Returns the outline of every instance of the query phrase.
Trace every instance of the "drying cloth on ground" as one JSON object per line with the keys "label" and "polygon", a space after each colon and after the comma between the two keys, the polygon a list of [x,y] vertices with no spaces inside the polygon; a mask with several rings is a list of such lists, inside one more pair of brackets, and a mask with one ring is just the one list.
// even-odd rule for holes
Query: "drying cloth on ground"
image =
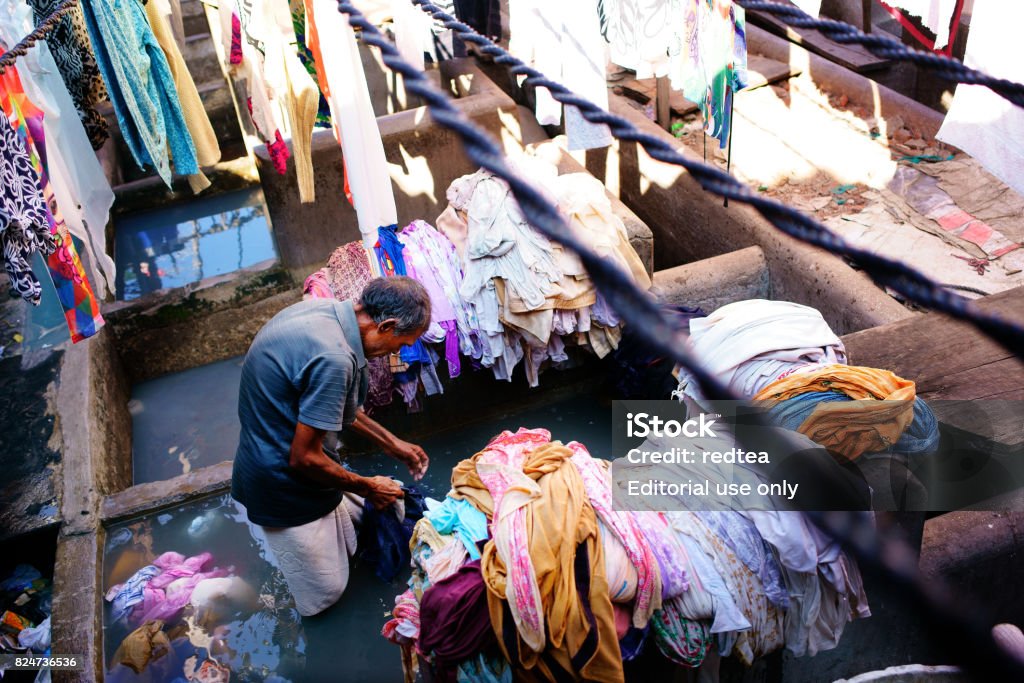
{"label": "drying cloth on ground", "polygon": [[357,547],[356,527],[360,521],[364,502],[356,496],[347,493],[336,509],[321,518],[300,526],[280,528],[262,527],[269,547],[275,559],[275,565],[280,569],[295,600],[296,608],[302,616],[312,616],[328,608],[338,600],[346,588],[349,576],[349,559]]}
{"label": "drying cloth on ground", "polygon": [[435,584],[425,591],[420,602],[420,638],[418,647],[421,654],[429,656],[438,669],[447,670],[441,680],[454,680],[454,669],[458,663],[479,653],[494,636],[487,604],[487,591],[480,568],[480,560],[462,566],[451,576]]}
{"label": "drying cloth on ground", "polygon": [[423,515],[426,508],[423,495],[416,488],[403,488],[404,496],[401,500],[402,510],[397,504],[379,512],[369,500],[365,500],[359,537],[359,556],[374,567],[377,576],[387,582],[393,581],[398,574],[410,565],[410,542],[415,524]]}
{"label": "drying cloth on ground", "polygon": [[[756,401],[786,401],[810,392],[840,392],[852,401],[826,402],[818,401],[815,408],[796,429],[833,453],[849,460],[855,460],[865,453],[883,452],[896,443],[914,418],[915,383],[885,370],[857,366],[833,365],[810,372],[796,374],[771,384],[754,397]],[[781,409],[776,405],[769,405],[770,410]]]}
{"label": "drying cloth on ground", "polygon": [[[983,164],[985,168],[1020,194],[1024,194],[1024,111],[984,86],[959,84],[956,89],[952,105],[937,136],[941,140],[961,148]],[[1020,83],[1024,78],[1024,60],[1007,58],[1007,50],[1019,40],[1019,28],[1024,20],[1024,3],[1000,3],[989,0],[977,4],[972,15],[964,59],[965,64],[992,76]]]}

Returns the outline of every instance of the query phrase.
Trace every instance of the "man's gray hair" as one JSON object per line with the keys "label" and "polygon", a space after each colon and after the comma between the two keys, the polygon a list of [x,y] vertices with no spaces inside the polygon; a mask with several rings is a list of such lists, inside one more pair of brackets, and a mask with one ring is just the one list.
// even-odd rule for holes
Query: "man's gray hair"
{"label": "man's gray hair", "polygon": [[403,276],[375,278],[368,283],[363,290],[360,303],[368,315],[377,323],[390,319],[396,319],[395,333],[399,335],[425,330],[430,323],[431,315],[431,306],[429,296],[422,284],[412,278]]}

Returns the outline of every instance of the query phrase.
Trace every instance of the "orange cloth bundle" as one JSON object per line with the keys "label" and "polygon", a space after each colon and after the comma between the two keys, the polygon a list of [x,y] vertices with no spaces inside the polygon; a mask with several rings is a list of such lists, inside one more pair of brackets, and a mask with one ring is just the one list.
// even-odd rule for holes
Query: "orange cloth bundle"
{"label": "orange cloth bundle", "polygon": [[790,375],[767,386],[754,397],[755,401],[784,401],[809,392],[839,392],[854,400],[820,403],[796,430],[837,455],[851,461],[867,453],[883,451],[895,443],[914,419],[915,382],[898,377],[890,371],[866,367],[842,365],[831,365],[814,371]]}

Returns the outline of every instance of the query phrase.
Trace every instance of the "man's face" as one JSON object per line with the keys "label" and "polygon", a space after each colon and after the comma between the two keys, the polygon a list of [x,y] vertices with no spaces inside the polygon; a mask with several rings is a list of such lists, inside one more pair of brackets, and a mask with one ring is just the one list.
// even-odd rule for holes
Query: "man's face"
{"label": "man's face", "polygon": [[365,354],[369,359],[398,353],[401,348],[415,343],[425,331],[424,329],[402,335],[394,334],[395,323],[394,319],[389,319],[379,323],[368,331],[363,341]]}

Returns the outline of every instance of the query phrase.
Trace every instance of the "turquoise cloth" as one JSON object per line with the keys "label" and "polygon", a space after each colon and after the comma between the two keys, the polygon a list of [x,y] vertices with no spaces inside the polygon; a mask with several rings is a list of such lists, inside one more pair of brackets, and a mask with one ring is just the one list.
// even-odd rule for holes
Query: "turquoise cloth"
{"label": "turquoise cloth", "polygon": [[173,157],[176,172],[182,175],[199,173],[194,144],[186,125],[170,68],[148,22],[143,5],[137,0],[83,0],[82,5],[88,30],[99,68],[105,82],[125,142],[140,167],[152,166],[169,187],[172,178],[171,161]]}
{"label": "turquoise cloth", "polygon": [[466,500],[446,497],[442,504],[429,510],[424,516],[429,520],[437,532],[443,535],[457,535],[466,548],[471,560],[480,559],[480,554],[476,542],[489,538],[486,516]]}

